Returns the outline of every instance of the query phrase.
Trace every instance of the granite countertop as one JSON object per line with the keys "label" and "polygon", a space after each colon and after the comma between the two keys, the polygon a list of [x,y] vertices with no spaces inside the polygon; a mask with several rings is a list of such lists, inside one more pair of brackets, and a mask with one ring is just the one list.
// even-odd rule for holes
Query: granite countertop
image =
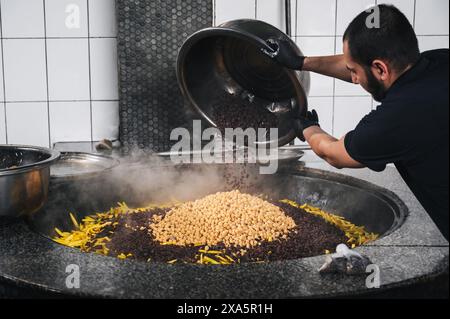
{"label": "granite countertop", "polygon": [[[199,265],[182,265],[148,264],[83,253],[57,244],[38,234],[31,232],[24,222],[14,222],[0,225],[0,281],[24,287],[31,287],[39,291],[67,295],[124,298],[274,298],[297,297],[320,297],[354,295],[368,292],[365,282],[365,277],[347,277],[339,275],[320,275],[317,270],[324,262],[324,256],[264,264],[247,264],[228,266],[207,267]],[[372,172],[366,169],[358,170],[335,170],[309,152],[303,157],[306,167],[334,172],[355,177],[386,188],[396,194],[408,207],[410,214],[404,225],[390,235],[368,245],[355,249],[369,257],[381,270],[381,289],[387,289],[433,278],[448,270],[449,245],[420,204],[415,198],[401,178],[395,168],[389,167],[382,173]],[[80,268],[80,289],[70,289],[66,287],[66,267],[73,263]]]}

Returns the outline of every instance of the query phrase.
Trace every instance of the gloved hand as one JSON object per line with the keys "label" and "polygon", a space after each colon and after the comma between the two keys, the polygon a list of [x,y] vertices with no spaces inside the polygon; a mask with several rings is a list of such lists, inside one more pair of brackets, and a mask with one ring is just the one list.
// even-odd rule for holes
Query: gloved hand
{"label": "gloved hand", "polygon": [[297,52],[293,48],[291,44],[286,40],[271,38],[267,40],[267,43],[272,50],[272,53],[264,49],[263,51],[270,57],[281,65],[287,68],[300,71],[303,69],[304,63],[306,57],[302,56],[299,56]]}
{"label": "gloved hand", "polygon": [[345,244],[342,244],[337,247],[335,254],[329,255],[326,258],[325,264],[318,271],[323,274],[332,273],[337,273],[351,275],[365,275],[367,267],[372,264],[371,260],[366,256],[360,254],[354,251],[349,249]]}
{"label": "gloved hand", "polygon": [[318,113],[314,110],[310,111],[308,111],[305,117],[302,117],[298,120],[300,120],[300,130],[301,132],[299,136],[300,139],[303,143],[306,140],[303,134],[304,130],[305,130],[310,127],[315,126],[316,126],[320,127]]}

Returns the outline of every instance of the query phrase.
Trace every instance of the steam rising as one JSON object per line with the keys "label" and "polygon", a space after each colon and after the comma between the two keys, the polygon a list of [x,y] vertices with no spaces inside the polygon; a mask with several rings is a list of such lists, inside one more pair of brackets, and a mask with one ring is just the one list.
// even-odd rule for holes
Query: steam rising
{"label": "steam rising", "polygon": [[275,179],[270,175],[259,175],[259,166],[244,164],[221,164],[213,165],[197,164],[175,165],[169,160],[135,149],[130,155],[120,158],[120,166],[95,176],[78,177],[74,179],[52,179],[50,187],[49,201],[41,213],[31,217],[31,223],[35,229],[42,233],[54,235],[54,227],[64,230],[71,230],[73,227],[67,214],[73,213],[79,221],[86,216],[108,211],[120,202],[126,202],[130,208],[145,207],[151,205],[171,204],[199,199],[218,192],[238,189],[242,192],[253,194],[270,194],[275,198],[288,185],[281,179]]}
{"label": "steam rising", "polygon": [[[104,210],[116,205],[117,202],[125,202],[131,207],[144,207],[151,204],[165,204],[198,199],[207,195],[226,190],[239,189],[249,192],[255,192],[254,188],[261,187],[259,171],[257,165],[242,165],[230,164],[206,165],[202,164],[174,165],[169,159],[163,158],[139,150],[135,150],[127,156],[120,159],[120,166],[102,174],[102,178],[82,179],[74,181],[72,194],[77,194],[76,203],[89,203],[89,207],[94,205],[97,210]],[[96,199],[100,203],[95,203]]]}

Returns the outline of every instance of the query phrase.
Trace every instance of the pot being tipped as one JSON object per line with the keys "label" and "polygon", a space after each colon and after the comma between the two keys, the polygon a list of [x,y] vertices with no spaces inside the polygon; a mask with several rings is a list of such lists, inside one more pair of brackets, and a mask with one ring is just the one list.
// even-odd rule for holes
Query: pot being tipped
{"label": "pot being tipped", "polygon": [[299,72],[282,67],[262,51],[270,49],[266,41],[271,38],[287,40],[300,56],[302,52],[291,39],[281,31],[271,25],[261,21],[253,20],[235,20],[223,24],[218,27],[209,28],[199,31],[186,40],[179,53],[177,71],[179,85],[190,106],[197,113],[212,126],[219,127],[214,114],[214,106],[216,99],[233,97],[245,100],[258,107],[259,112],[269,112],[277,116],[278,140],[270,140],[260,143],[275,146],[282,146],[288,144],[298,136],[299,128],[298,117],[306,115],[307,109],[307,95],[309,91],[310,77],[308,72]]}

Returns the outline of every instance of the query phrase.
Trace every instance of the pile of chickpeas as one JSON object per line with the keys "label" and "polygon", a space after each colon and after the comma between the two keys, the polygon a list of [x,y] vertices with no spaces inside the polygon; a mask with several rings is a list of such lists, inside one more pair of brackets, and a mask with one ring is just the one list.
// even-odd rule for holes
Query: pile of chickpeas
{"label": "pile of chickpeas", "polygon": [[260,198],[239,192],[235,191],[218,193],[193,202],[187,202],[171,210],[162,218],[153,219],[150,223],[149,230],[157,241],[163,244],[167,244],[183,246],[194,245],[203,245],[214,246],[222,243],[227,247],[244,247],[249,248],[260,245],[261,241],[272,241],[282,238],[286,239],[288,234],[296,227],[294,220],[288,216],[278,207]]}

